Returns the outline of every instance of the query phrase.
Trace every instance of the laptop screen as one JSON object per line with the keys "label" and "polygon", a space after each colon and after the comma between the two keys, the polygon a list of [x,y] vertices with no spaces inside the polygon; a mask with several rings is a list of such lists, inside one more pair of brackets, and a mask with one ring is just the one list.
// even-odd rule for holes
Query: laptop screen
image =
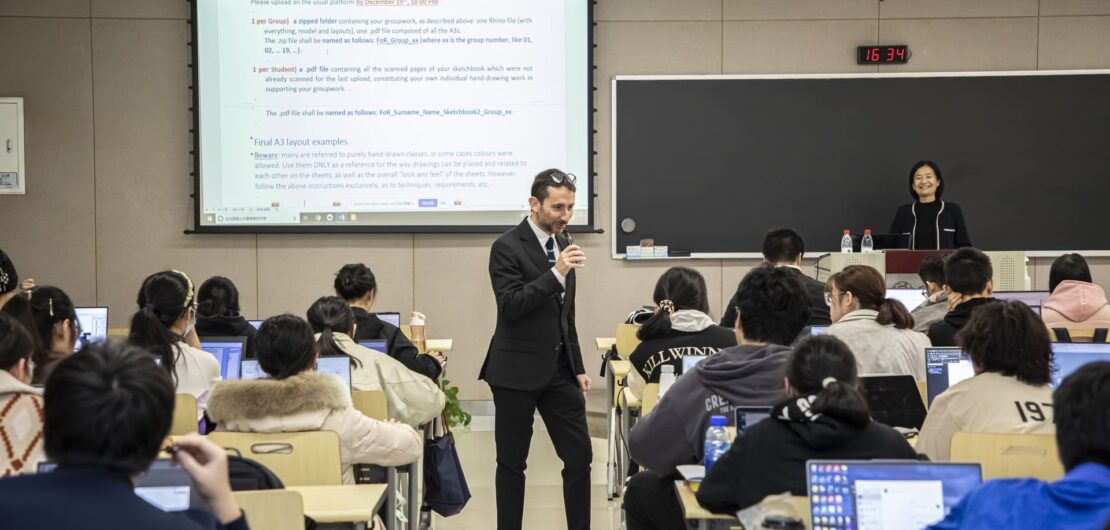
{"label": "laptop screen", "polygon": [[109,309],[106,307],[77,307],[75,310],[80,328],[80,334],[76,348],[79,349],[86,344],[106,341],[108,337],[108,313]]}
{"label": "laptop screen", "polygon": [[738,431],[745,431],[752,426],[760,422],[769,418],[771,413],[771,407],[763,406],[739,406],[734,409],[735,425]]}
{"label": "laptop screen", "polygon": [[1047,291],[1019,291],[1001,292],[995,291],[992,295],[995,299],[1004,300],[1014,300],[1023,302],[1031,308],[1036,314],[1040,314],[1043,305],[1050,293]]}
{"label": "laptop screen", "polygon": [[820,335],[824,333],[828,330],[829,326],[810,326],[811,335],[815,336]]}
{"label": "laptop screen", "polygon": [[379,319],[396,327],[400,327],[400,312],[380,312],[375,314]]}
{"label": "laptop screen", "polygon": [[387,341],[381,340],[368,340],[364,341],[360,341],[358,344],[366,348],[380,352],[387,353]]}
{"label": "laptop screen", "polygon": [[923,303],[927,298],[919,288],[888,288],[886,291],[887,298],[895,299],[901,302],[907,309],[911,311]]}
{"label": "laptop screen", "polygon": [[248,323],[256,329],[259,329],[261,325],[263,322],[263,320],[249,320]]}
{"label": "laptop screen", "polygon": [[962,463],[931,463],[911,461],[830,461],[812,460],[807,463],[807,477],[813,527],[834,530],[918,530],[942,520],[963,497],[982,483],[980,464]]}
{"label": "laptop screen", "polygon": [[1062,380],[1086,363],[1097,361],[1110,361],[1110,344],[1104,343],[1052,343],[1057,370],[1052,374],[1052,387],[1058,387]]}
{"label": "laptop screen", "polygon": [[860,377],[861,390],[873,418],[877,421],[892,427],[901,427],[909,429],[920,429],[924,421],[927,412],[916,382],[911,375],[882,375]]}
{"label": "laptop screen", "polygon": [[942,348],[926,348],[925,352],[926,358],[926,378],[928,401],[930,405],[936,397],[953,385],[974,375],[974,370],[970,358],[962,353],[961,348],[946,347]]}
{"label": "laptop screen", "polygon": [[706,356],[698,355],[687,355],[682,357],[682,371],[680,375],[686,373],[694,367],[697,363],[706,358]]}
{"label": "laptop screen", "polygon": [[[192,488],[192,481],[182,467],[173,465],[168,458],[159,458],[154,460],[148,470],[139,476],[134,490],[137,496],[165,512],[180,511],[188,509],[206,509],[205,504],[197,491]],[[36,470],[39,474],[52,472],[56,470],[57,464],[48,461],[39,463]]]}
{"label": "laptop screen", "polygon": [[[317,372],[331,375],[339,378],[343,383],[346,388],[351,389],[351,374],[350,357],[344,356],[322,356],[317,358]],[[241,378],[245,380],[264,378],[269,376],[261,368],[256,359],[243,359],[241,365]]]}
{"label": "laptop screen", "polygon": [[221,369],[221,378],[226,379],[239,379],[240,364],[245,350],[246,337],[210,337],[201,340],[201,349],[213,355],[219,361]]}

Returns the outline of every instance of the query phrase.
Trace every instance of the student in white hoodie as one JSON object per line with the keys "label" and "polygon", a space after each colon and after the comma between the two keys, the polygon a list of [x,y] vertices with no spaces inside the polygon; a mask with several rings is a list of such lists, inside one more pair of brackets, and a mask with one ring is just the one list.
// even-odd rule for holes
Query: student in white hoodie
{"label": "student in white hoodie", "polygon": [[337,296],[319,298],[308,310],[307,319],[315,335],[320,356],[346,356],[351,358],[352,369],[351,376],[352,390],[381,390],[385,393],[390,417],[409,425],[419,426],[438,416],[443,410],[447,398],[434,381],[405,367],[402,363],[385,353],[364,347],[356,343],[352,338],[357,332],[354,313],[345,301]]}

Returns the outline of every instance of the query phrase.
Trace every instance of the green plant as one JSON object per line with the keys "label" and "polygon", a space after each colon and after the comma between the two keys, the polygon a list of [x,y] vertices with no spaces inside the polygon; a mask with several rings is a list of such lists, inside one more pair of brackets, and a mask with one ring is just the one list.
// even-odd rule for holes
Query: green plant
{"label": "green plant", "polygon": [[472,420],[472,415],[461,409],[458,397],[459,388],[456,386],[451,386],[449,380],[443,378],[441,387],[446,396],[446,403],[444,412],[449,426],[453,428],[461,426],[468,426]]}

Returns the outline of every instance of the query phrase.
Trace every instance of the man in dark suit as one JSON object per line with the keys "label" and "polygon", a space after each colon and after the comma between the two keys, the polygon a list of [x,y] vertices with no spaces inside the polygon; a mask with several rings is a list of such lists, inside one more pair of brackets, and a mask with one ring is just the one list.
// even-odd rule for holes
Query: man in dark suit
{"label": "man in dark suit", "polygon": [[[824,299],[825,284],[804,274],[800,267],[804,252],[804,241],[800,234],[790,228],[779,228],[768,231],[764,238],[762,251],[765,262],[778,267],[787,267],[795,273],[805,288],[810,307],[810,316],[807,326],[827,326],[831,324],[829,308]],[[731,328],[735,325],[737,300],[734,296],[725,309],[720,325]]]}
{"label": "man in dark suit", "polygon": [[51,472],[0,479],[0,527],[26,530],[72,528],[95,530],[153,528],[169,530],[248,530],[248,525],[230,489],[226,450],[198,435],[176,437],[174,459],[191,478],[192,485],[211,511],[194,509],[167,513],[135,494],[135,480],[155,459],[170,430],[176,391],[168,373],[152,362],[152,354],[143,349],[111,343],[90,345],[60,362],[47,382],[44,394],[44,445],[48,458],[59,466]]}
{"label": "man in dark suit", "polygon": [[568,529],[589,529],[590,513],[590,467],[592,451],[586,423],[584,393],[590,389],[590,379],[585,373],[574,320],[575,270],[583,266],[586,257],[564,232],[573,214],[575,195],[574,176],[553,168],[540,172],[534,179],[529,200],[531,213],[520,225],[499,237],[492,246],[488,268],[497,304],[497,324],[480,376],[490,385],[496,409],[495,415],[497,520],[499,530],[514,530],[522,527],[526,462],[531,440],[534,414],[538,409],[563,465],[563,490]]}

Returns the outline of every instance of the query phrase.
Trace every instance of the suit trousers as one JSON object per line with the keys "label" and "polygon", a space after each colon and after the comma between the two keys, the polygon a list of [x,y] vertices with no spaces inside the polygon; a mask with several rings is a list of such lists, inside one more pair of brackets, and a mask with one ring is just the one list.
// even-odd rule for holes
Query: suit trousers
{"label": "suit trousers", "polygon": [[532,391],[524,391],[491,386],[495,405],[496,479],[497,526],[499,530],[517,530],[522,528],[525,490],[525,472],[532,434],[534,413],[538,410],[550,435],[557,454],[563,463],[562,475],[564,500],[568,530],[584,530],[590,528],[590,470],[592,459],[592,449],[585,416],[585,401],[575,376],[565,364],[544,388]]}

